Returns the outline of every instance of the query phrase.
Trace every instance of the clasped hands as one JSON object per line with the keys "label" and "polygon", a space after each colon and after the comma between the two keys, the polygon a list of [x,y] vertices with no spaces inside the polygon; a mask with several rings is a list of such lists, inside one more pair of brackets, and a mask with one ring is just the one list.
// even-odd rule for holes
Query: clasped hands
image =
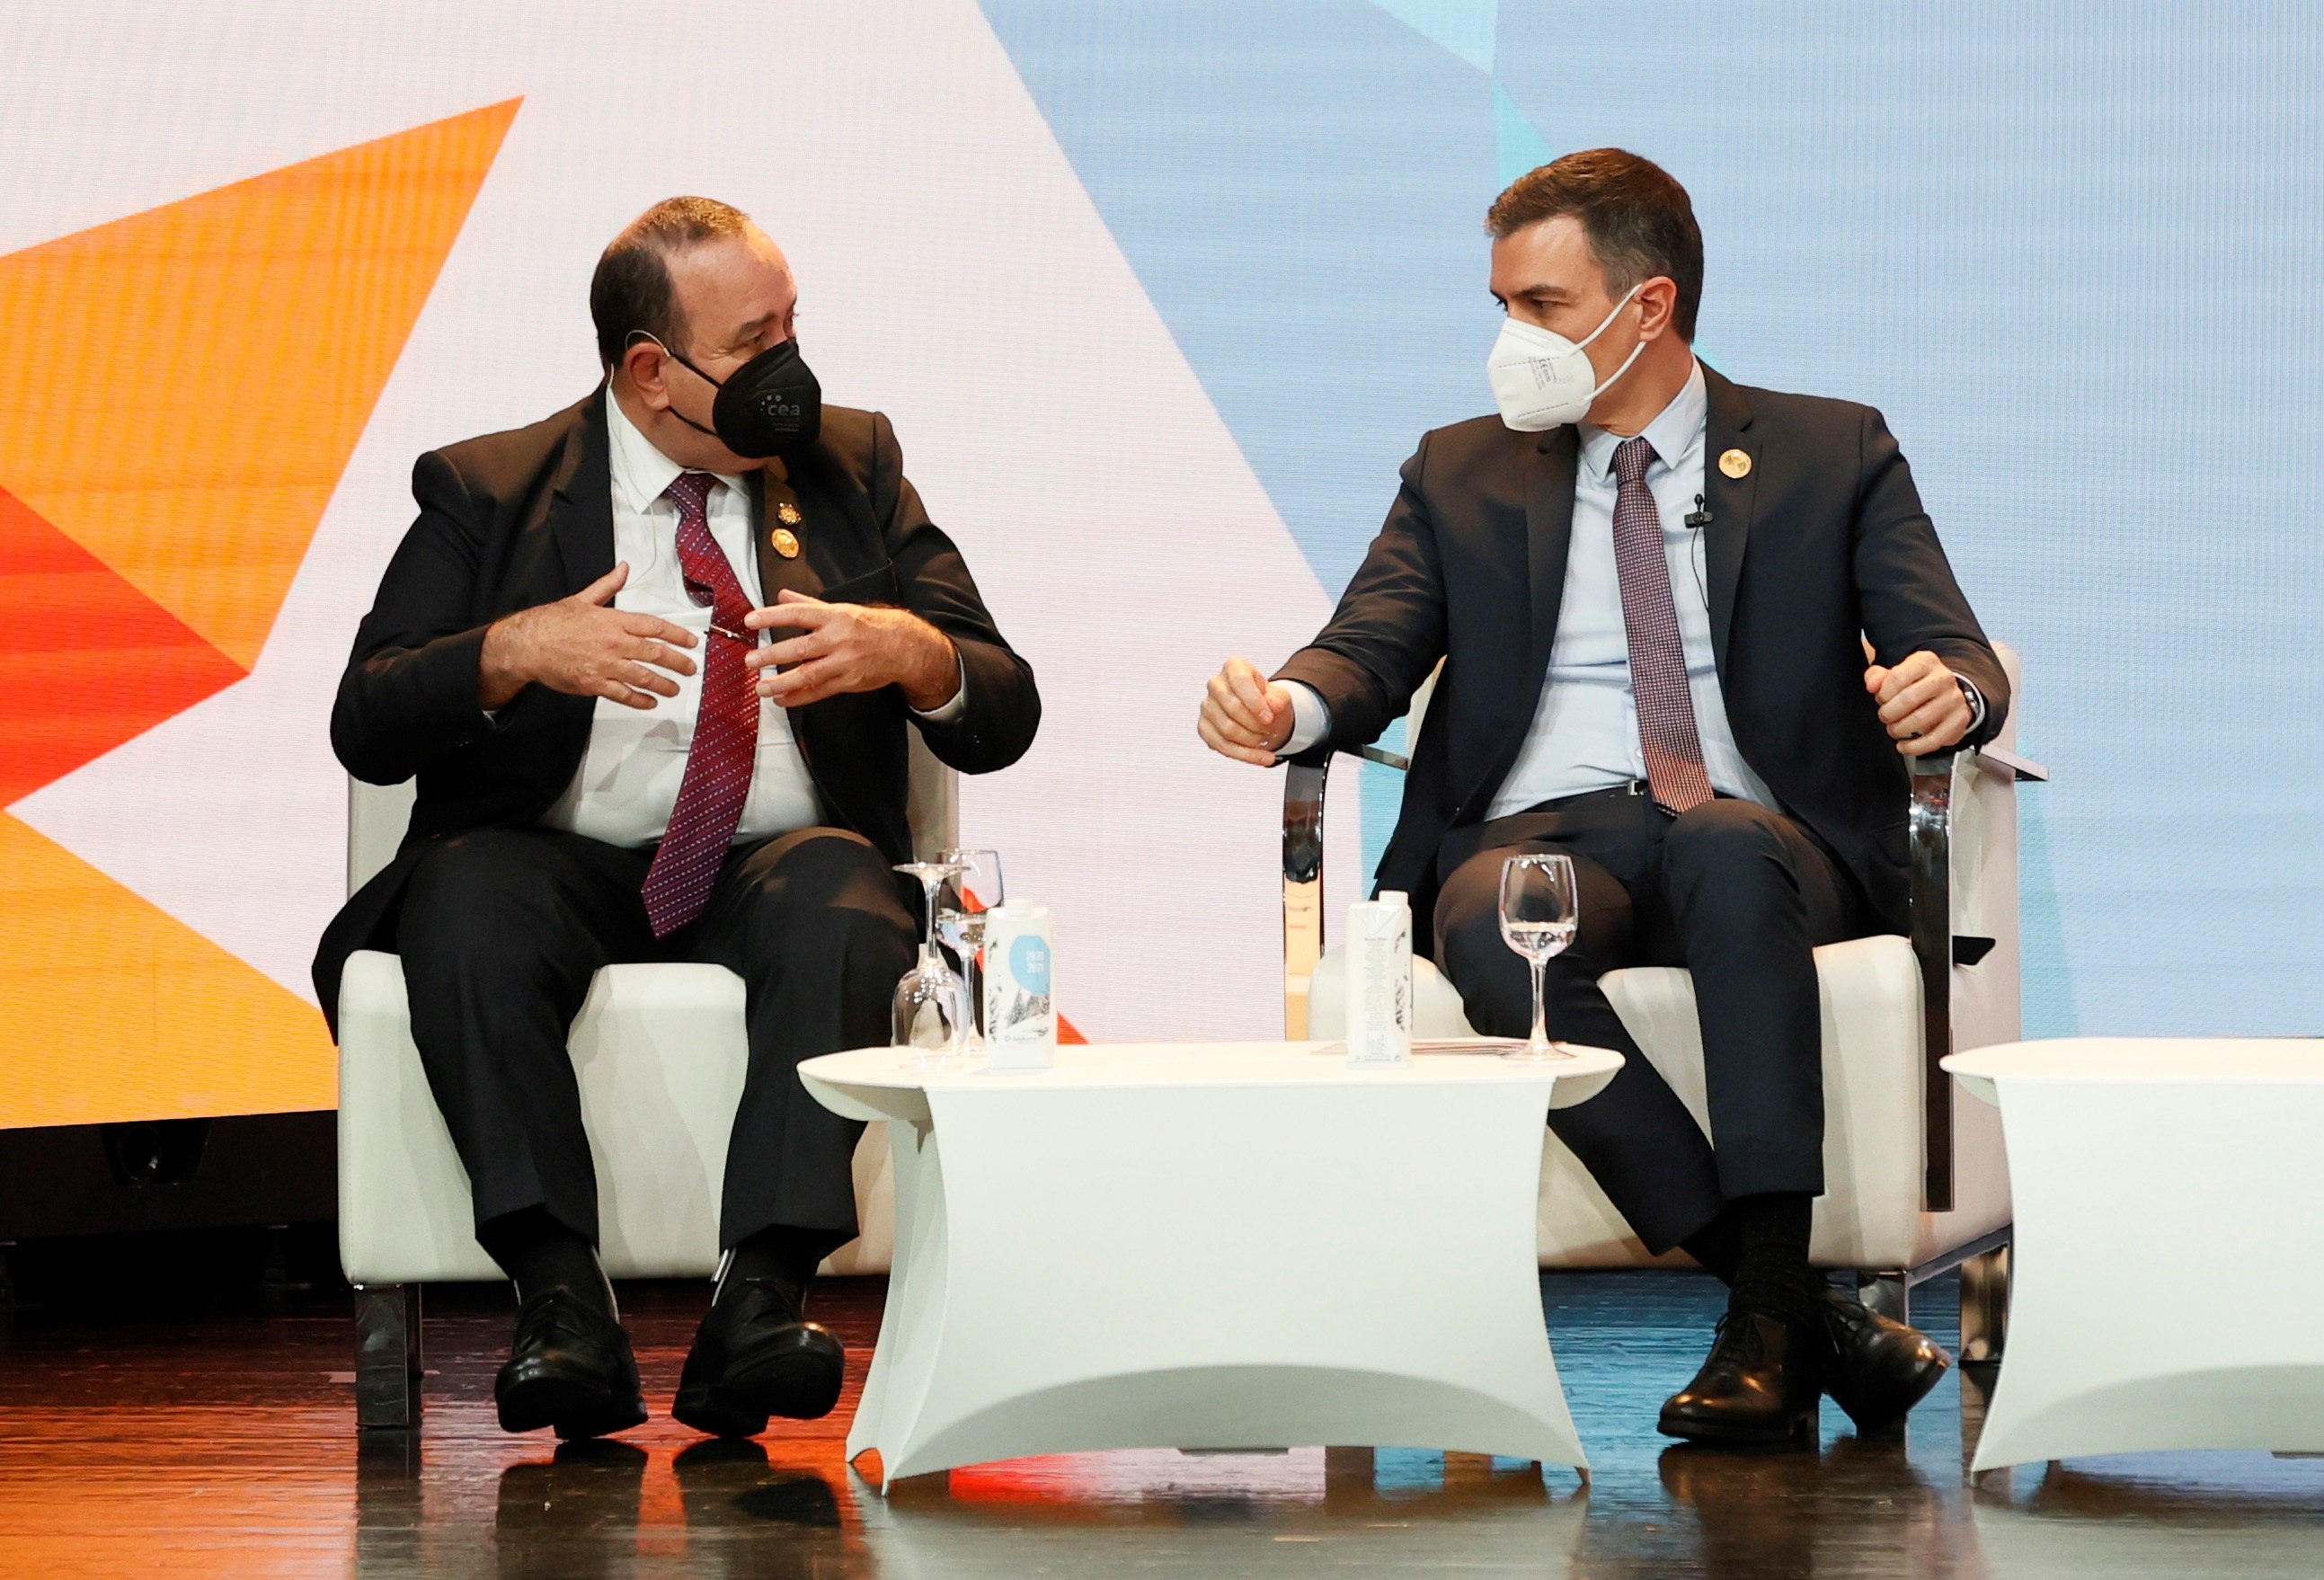
{"label": "clasped hands", "polygon": [[[572,596],[503,617],[486,630],[480,665],[479,698],[487,711],[507,705],[527,683],[647,710],[680,691],[676,677],[695,674],[697,634],[670,621],[610,606],[629,576],[623,563]],[[773,605],[751,611],[744,623],[750,630],[782,629],[791,634],[752,650],[743,659],[757,694],[787,707],[803,707],[831,697],[898,685],[910,707],[928,713],[948,702],[959,686],[958,660],[951,641],[917,614],[894,607],[827,603],[785,589]]]}
{"label": "clasped hands", "polygon": [[[1901,753],[1913,758],[1958,746],[1972,726],[1974,713],[1956,677],[1934,652],[1918,651],[1891,668],[1875,664],[1865,671],[1864,685],[1878,706],[1878,716]],[[1280,682],[1271,682],[1247,658],[1232,657],[1209,681],[1197,721],[1197,735],[1214,751],[1233,759],[1263,766],[1272,765],[1294,729],[1292,694]]]}

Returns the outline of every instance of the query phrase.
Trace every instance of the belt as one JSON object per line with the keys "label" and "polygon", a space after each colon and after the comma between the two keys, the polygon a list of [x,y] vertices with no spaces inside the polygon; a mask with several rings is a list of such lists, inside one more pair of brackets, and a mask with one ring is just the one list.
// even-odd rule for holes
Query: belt
{"label": "belt", "polygon": [[1623,782],[1595,790],[1578,793],[1538,803],[1525,808],[1518,814],[1548,812],[1591,799],[1609,797],[1640,798],[1650,795],[1650,784],[1646,779],[1633,779]]}

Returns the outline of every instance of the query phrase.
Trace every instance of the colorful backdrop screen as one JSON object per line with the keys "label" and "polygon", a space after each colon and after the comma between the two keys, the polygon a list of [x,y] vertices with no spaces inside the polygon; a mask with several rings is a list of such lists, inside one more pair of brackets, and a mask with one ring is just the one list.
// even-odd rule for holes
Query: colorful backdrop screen
{"label": "colorful backdrop screen", "polygon": [[[353,627],[410,515],[410,465],[424,448],[540,418],[591,388],[587,273],[610,234],[656,198],[702,191],[749,208],[788,250],[803,287],[802,340],[834,400],[890,412],[914,476],[1045,685],[1045,732],[1022,766],[965,788],[965,833],[1005,851],[1012,887],[1056,907],[1060,1003],[1093,1036],[1267,1035],[1280,1022],[1277,780],[1204,755],[1191,731],[1201,680],[1230,651],[1273,662],[1313,632],[1359,559],[1423,430],[1487,410],[1484,207],[1505,180],[1560,150],[1617,143],[1661,160],[1692,189],[1709,241],[1700,351],[1736,379],[1877,402],[1901,438],[1973,601],[2027,664],[2021,746],[2057,772],[2023,805],[2028,1032],[2316,1032],[2324,1020],[2324,852],[2310,738],[2324,675],[2324,560],[2309,454],[2324,425],[2324,32],[2300,5],[1968,4],[1897,11],[1796,0],[1724,6],[1471,0],[583,5],[92,4],[0,21],[0,1126],[328,1107],[334,1065],[306,975],[314,938],[343,895],[346,791],[324,725]],[[1332,893],[1353,898],[1393,813],[1395,779],[1368,769],[1334,783]]]}

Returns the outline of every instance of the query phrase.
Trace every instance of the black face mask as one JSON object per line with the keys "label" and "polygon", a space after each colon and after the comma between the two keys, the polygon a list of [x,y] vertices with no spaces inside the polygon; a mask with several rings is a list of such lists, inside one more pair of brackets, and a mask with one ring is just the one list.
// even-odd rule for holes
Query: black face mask
{"label": "black face mask", "polygon": [[671,413],[698,430],[715,436],[734,454],[753,459],[799,452],[813,445],[820,431],[821,399],[819,382],[802,358],[796,340],[787,340],[752,357],[723,381],[714,379],[683,356],[664,346],[667,354],[717,390],[708,429],[671,407]]}

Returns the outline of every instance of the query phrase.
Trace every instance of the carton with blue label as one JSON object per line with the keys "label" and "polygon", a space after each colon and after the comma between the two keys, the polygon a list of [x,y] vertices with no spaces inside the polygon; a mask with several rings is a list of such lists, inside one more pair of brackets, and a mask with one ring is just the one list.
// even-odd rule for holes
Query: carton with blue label
{"label": "carton with blue label", "polygon": [[1046,1069],[1052,1067],[1057,1040],[1057,1020],[1053,984],[1051,911],[1047,905],[1028,900],[1010,900],[987,912],[985,944],[985,1027],[991,1069]]}

